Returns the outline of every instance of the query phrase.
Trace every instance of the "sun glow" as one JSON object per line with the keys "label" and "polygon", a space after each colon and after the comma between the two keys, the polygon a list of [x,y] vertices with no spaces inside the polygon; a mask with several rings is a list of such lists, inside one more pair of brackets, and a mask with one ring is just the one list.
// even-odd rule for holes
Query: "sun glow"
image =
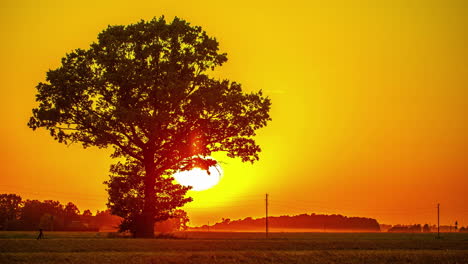
{"label": "sun glow", "polygon": [[176,172],[173,176],[178,183],[185,186],[193,186],[192,190],[197,191],[201,191],[209,189],[216,185],[220,180],[222,176],[222,171],[221,166],[217,165],[215,166],[211,166],[208,171],[204,170],[200,168],[195,168],[191,170],[187,171]]}

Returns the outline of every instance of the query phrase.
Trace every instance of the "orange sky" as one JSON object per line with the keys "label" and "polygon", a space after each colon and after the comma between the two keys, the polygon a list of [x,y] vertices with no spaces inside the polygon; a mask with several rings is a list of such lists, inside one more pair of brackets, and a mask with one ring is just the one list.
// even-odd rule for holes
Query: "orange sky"
{"label": "orange sky", "polygon": [[246,90],[263,90],[272,100],[272,122],[259,132],[257,139],[263,149],[260,162],[250,165],[218,155],[223,164],[224,177],[219,185],[207,191],[190,193],[196,200],[186,206],[193,225],[212,223],[223,218],[261,217],[264,213],[264,194],[268,192],[271,198],[270,214],[327,213],[373,217],[382,223],[436,223],[436,203],[441,202],[441,223],[468,225],[468,106],[468,6],[461,1],[391,1],[387,4],[375,4],[370,1],[296,1],[202,1],[21,1],[6,0],[0,2],[0,88],[2,93],[0,142],[1,146],[0,193],[16,193],[30,199],[50,199],[75,202],[80,209],[103,210],[107,198],[104,184],[110,163],[109,150],[83,149],[78,145],[68,146],[57,143],[44,131],[34,132],[25,125],[34,106],[35,84],[44,80],[46,71],[57,66],[66,52],[76,48],[87,48],[108,24],[127,24],[164,15],[169,19],[178,16],[202,27],[220,42],[222,51],[228,52],[229,62],[216,72],[217,76],[240,82]]}

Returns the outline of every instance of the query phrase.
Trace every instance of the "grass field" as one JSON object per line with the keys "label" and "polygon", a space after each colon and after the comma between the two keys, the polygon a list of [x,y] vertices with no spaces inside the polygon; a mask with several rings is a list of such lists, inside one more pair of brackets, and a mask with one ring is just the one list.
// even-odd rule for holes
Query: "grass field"
{"label": "grass field", "polygon": [[196,232],[176,233],[174,239],[149,239],[109,238],[107,233],[75,232],[47,232],[44,240],[35,240],[36,232],[0,232],[0,263],[97,263],[102,264],[115,263],[351,263],[453,263],[464,264],[468,263],[468,234],[454,233],[442,234],[442,239],[435,239],[435,234],[400,234],[378,233],[272,233],[267,240],[262,233],[238,233]]}

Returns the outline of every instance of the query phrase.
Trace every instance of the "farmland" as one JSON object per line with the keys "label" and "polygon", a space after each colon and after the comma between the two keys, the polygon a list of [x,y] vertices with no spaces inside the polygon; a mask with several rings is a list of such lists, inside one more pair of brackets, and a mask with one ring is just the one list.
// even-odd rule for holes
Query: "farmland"
{"label": "farmland", "polygon": [[443,234],[441,239],[435,239],[435,234],[400,234],[378,233],[272,233],[267,240],[263,233],[180,232],[167,239],[137,239],[117,237],[105,233],[83,232],[48,232],[43,240],[35,240],[36,232],[0,232],[0,263],[149,263],[468,263],[468,234],[457,233]]}

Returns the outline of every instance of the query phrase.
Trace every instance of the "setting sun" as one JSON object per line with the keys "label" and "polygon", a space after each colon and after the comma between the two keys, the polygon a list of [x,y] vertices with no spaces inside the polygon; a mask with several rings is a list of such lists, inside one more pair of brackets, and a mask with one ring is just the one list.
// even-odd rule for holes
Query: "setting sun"
{"label": "setting sun", "polygon": [[218,184],[222,176],[222,168],[218,165],[210,167],[208,171],[204,170],[200,168],[195,168],[191,170],[187,171],[176,172],[173,176],[178,183],[185,186],[193,186],[192,190],[197,191],[201,191],[209,189]]}

